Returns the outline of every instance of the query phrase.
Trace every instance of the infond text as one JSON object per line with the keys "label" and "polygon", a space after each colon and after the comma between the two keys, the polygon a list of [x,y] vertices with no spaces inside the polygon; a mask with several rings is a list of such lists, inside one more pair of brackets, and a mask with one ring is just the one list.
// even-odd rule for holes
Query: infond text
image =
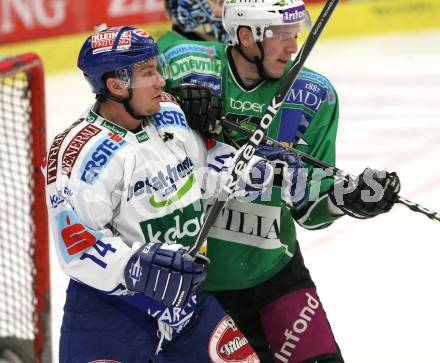
{"label": "infond text", "polygon": [[316,311],[319,306],[319,301],[313,297],[310,293],[306,292],[305,294],[307,298],[307,305],[302,308],[297,319],[292,323],[292,329],[285,329],[284,334],[285,340],[280,350],[274,353],[274,357],[279,361],[283,362],[288,363],[290,358],[294,352],[296,347],[301,340],[302,335],[306,333],[309,324],[314,316]]}

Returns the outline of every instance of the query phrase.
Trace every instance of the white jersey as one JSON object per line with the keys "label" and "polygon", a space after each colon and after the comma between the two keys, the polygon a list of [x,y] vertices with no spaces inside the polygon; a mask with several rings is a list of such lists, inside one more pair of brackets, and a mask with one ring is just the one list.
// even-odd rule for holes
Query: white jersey
{"label": "white jersey", "polygon": [[206,165],[206,150],[202,138],[188,127],[183,112],[168,94],[163,94],[160,112],[143,122],[141,130],[135,134],[99,116],[92,109],[62,133],[56,136],[51,145],[42,170],[46,179],[46,196],[51,230],[54,238],[57,254],[63,270],[69,277],[109,294],[125,293],[124,270],[128,261],[139,245],[134,243],[156,242],[190,244],[199,230],[203,217],[203,211],[200,204],[201,190],[195,169]]}

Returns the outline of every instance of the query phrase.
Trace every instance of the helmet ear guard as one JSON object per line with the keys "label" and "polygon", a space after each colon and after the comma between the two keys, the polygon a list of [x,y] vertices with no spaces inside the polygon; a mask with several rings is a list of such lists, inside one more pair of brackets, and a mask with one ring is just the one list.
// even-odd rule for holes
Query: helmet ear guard
{"label": "helmet ear guard", "polygon": [[311,23],[310,17],[302,0],[257,0],[250,2],[246,0],[226,0],[224,4],[223,15],[223,25],[233,45],[239,44],[237,31],[240,26],[247,26],[251,28],[254,40],[257,42],[262,42],[267,28],[274,25],[287,25],[298,24],[300,29],[311,29]]}

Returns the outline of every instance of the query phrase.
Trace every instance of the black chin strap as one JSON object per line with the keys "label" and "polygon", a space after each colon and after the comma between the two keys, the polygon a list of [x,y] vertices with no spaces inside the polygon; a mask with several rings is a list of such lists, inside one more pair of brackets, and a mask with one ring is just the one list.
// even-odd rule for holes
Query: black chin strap
{"label": "black chin strap", "polygon": [[106,91],[104,96],[111,100],[122,104],[124,107],[127,113],[128,113],[134,118],[138,120],[146,119],[147,115],[141,115],[136,113],[133,109],[130,104],[133,94],[133,90],[130,86],[130,88],[128,88],[128,92],[129,96],[127,98],[123,98],[112,95],[110,92]]}
{"label": "black chin strap", "polygon": [[264,49],[261,41],[257,41],[256,43],[260,51],[261,57],[255,56],[254,59],[249,58],[242,50],[240,44],[235,44],[234,47],[241,55],[244,59],[253,64],[257,67],[257,71],[260,76],[264,80],[270,79],[269,78],[264,69],[263,63],[265,54],[264,53]]}

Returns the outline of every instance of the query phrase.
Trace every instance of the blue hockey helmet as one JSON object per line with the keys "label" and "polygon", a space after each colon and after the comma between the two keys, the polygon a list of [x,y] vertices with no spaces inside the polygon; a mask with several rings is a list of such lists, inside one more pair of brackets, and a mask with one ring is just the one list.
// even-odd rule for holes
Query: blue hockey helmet
{"label": "blue hockey helmet", "polygon": [[117,77],[122,79],[127,88],[133,88],[132,76],[134,65],[155,59],[157,60],[157,66],[164,79],[167,75],[166,66],[166,62],[160,53],[157,45],[152,37],[142,29],[125,26],[123,27],[114,27],[102,30],[94,34],[87,38],[80,51],[77,64],[82,71],[86,79],[89,83],[94,93],[99,94],[105,94],[107,90],[104,77],[107,74],[113,74]]}
{"label": "blue hockey helmet", "polygon": [[165,0],[165,8],[172,24],[180,28],[183,32],[190,33],[196,33],[208,36],[222,42],[228,42],[228,37],[223,27],[221,16],[215,16],[213,9],[215,7],[222,8],[223,0]]}

